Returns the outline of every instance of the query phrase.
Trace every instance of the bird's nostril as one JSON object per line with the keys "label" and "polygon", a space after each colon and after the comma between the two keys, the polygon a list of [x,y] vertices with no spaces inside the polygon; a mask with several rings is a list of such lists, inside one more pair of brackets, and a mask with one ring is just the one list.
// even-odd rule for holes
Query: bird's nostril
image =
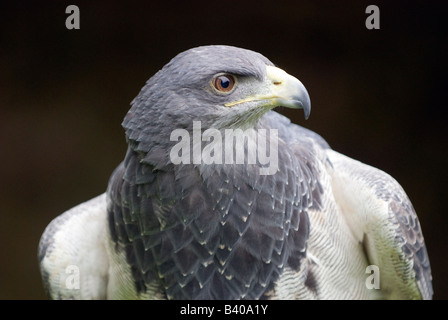
{"label": "bird's nostril", "polygon": [[275,85],[279,85],[282,84],[282,81],[273,81],[274,86]]}

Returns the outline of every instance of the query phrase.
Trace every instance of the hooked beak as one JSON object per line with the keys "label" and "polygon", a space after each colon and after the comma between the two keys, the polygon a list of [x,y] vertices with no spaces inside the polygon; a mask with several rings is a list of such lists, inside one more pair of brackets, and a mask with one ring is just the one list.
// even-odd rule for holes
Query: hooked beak
{"label": "hooked beak", "polygon": [[225,106],[230,107],[244,102],[255,101],[261,101],[260,106],[267,106],[273,108],[280,106],[296,109],[303,109],[305,118],[308,119],[311,109],[311,102],[307,91],[303,84],[296,78],[290,75],[281,69],[273,66],[267,66],[267,85],[263,86],[263,92],[259,93],[256,95],[237,101],[225,104]]}

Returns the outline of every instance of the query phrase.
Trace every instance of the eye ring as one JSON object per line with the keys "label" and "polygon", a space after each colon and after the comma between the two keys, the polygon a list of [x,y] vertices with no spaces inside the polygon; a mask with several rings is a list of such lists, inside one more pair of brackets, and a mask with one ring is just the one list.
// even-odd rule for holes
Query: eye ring
{"label": "eye ring", "polygon": [[215,76],[212,80],[212,87],[219,92],[228,94],[228,93],[232,92],[235,87],[236,83],[236,79],[233,75],[224,73],[223,74],[219,74]]}

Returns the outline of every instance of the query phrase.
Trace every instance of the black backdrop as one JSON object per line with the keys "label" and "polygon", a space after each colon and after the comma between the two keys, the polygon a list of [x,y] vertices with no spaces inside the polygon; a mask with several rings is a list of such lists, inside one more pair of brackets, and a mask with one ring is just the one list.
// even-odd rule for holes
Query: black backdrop
{"label": "black backdrop", "polygon": [[[311,95],[312,111],[309,120],[303,120],[303,111],[279,110],[294,121],[321,134],[335,150],[384,170],[397,179],[407,192],[420,218],[432,265],[436,299],[448,299],[448,263],[446,255],[448,228],[447,184],[448,179],[445,125],[446,119],[446,30],[442,4],[425,1],[229,1],[172,1],[142,2],[76,1],[1,1],[0,9],[0,299],[45,299],[38,271],[36,253],[39,237],[50,220],[65,210],[104,191],[110,174],[123,157],[126,149],[121,121],[145,81],[176,54],[191,47],[208,44],[229,44],[261,52],[279,66],[302,80]],[[366,6],[374,3],[380,8],[380,30],[368,30],[365,26]],[[80,30],[67,30],[65,9],[71,3],[80,8]]]}

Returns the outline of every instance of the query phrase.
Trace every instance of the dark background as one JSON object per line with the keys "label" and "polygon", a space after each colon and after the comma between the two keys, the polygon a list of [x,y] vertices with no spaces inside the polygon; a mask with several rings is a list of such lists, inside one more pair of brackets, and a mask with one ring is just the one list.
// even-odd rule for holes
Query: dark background
{"label": "dark background", "polygon": [[[76,1],[1,1],[0,9],[0,299],[44,299],[36,256],[38,241],[46,225],[60,213],[105,191],[110,173],[123,158],[126,148],[124,133],[120,125],[130,103],[147,79],[178,53],[192,47],[209,44],[229,44],[258,51],[304,83],[311,97],[312,109],[310,119],[305,122],[302,111],[280,110],[296,122],[321,134],[335,150],[384,170],[397,179],[407,192],[420,218],[432,266],[435,299],[448,299],[447,255],[448,219],[446,113],[446,51],[447,29],[442,2],[416,1],[178,1],[136,2]],[[70,4],[79,5],[81,30],[67,30],[65,8]],[[380,9],[380,30],[366,30],[366,6],[375,3]]]}

